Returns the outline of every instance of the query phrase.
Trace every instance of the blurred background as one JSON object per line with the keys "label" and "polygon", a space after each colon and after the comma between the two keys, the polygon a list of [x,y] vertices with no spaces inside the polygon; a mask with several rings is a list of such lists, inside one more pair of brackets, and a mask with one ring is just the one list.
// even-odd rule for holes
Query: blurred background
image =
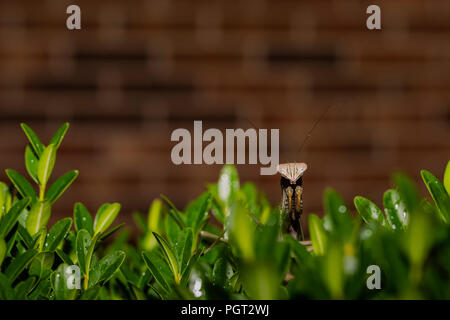
{"label": "blurred background", "polygon": [[[419,169],[426,168],[441,178],[450,150],[450,2],[418,0],[363,1],[349,0],[244,0],[238,1],[146,0],[121,1],[115,0],[76,1],[54,0],[0,0],[0,180],[8,181],[3,169],[14,168],[25,175],[24,154],[26,139],[18,124],[25,122],[31,126],[46,144],[62,122],[69,121],[71,126],[57,157],[54,178],[71,169],[80,169],[80,176],[53,208],[54,217],[72,215],[73,203],[81,200],[93,213],[103,202],[122,202],[121,221],[129,221],[134,210],[146,211],[151,201],[162,193],[180,207],[201,193],[207,183],[216,182],[221,165],[173,165],[170,158],[171,147],[170,134],[176,128],[193,129],[193,120],[203,120],[203,128],[280,128],[280,162],[306,162],[310,166],[304,177],[304,210],[322,214],[322,192],[328,185],[338,190],[350,205],[355,195],[365,195],[380,204],[383,192],[391,186],[390,175],[395,169],[407,172],[419,183]],[[238,165],[242,181],[253,181],[275,205],[280,199],[279,176],[259,176],[260,165]],[[382,31],[369,31],[366,27],[366,7],[377,3],[382,9]],[[69,32],[66,27],[66,7],[74,3],[81,7],[82,30]],[[297,149],[314,123],[329,106],[333,106],[318,125],[300,153]]]}

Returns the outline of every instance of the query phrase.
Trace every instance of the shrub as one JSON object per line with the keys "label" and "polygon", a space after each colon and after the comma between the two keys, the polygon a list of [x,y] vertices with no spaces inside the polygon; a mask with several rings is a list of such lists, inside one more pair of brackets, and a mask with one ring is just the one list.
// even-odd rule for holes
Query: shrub
{"label": "shrub", "polygon": [[[36,188],[24,176],[13,170],[6,170],[12,186],[0,182],[0,299],[290,299],[294,298],[337,299],[450,298],[450,161],[441,182],[430,172],[423,170],[421,175],[433,201],[422,199],[414,184],[403,174],[394,174],[394,188],[386,191],[383,197],[383,210],[361,195],[354,198],[357,214],[353,214],[335,190],[327,189],[324,194],[324,217],[311,214],[307,217],[311,241],[299,242],[290,235],[281,233],[279,207],[272,207],[264,195],[250,182],[241,186],[236,168],[227,164],[222,169],[217,183],[208,185],[206,191],[182,210],[177,208],[165,196],[153,201],[146,216],[137,212],[132,215],[141,232],[137,240],[131,239],[129,228],[123,228],[108,245],[103,241],[124,225],[112,226],[120,210],[119,203],[101,205],[94,218],[83,204],[75,203],[73,216],[59,220],[47,231],[52,206],[77,177],[78,171],[70,171],[49,185],[57,153],[69,125],[64,123],[46,147],[29,127],[23,124],[22,128],[30,141],[24,152],[26,169]],[[381,290],[371,290],[367,288],[368,266],[377,265],[381,271]],[[82,283],[77,288],[77,269]]]}

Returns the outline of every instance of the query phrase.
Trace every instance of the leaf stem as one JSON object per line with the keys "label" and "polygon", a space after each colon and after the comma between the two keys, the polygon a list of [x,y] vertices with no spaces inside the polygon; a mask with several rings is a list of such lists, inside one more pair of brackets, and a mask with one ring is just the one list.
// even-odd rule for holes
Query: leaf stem
{"label": "leaf stem", "polygon": [[45,184],[41,186],[40,185],[39,199],[40,201],[44,201],[45,196],[45,192],[46,186]]}

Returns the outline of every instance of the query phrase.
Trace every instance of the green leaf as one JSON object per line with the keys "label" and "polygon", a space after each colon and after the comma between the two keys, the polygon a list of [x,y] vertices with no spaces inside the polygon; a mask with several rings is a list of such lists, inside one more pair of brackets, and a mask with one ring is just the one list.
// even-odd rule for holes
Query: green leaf
{"label": "green leaf", "polygon": [[55,296],[55,300],[71,300],[75,299],[77,291],[74,285],[74,289],[69,289],[69,285],[71,280],[72,274],[68,272],[66,272],[68,265],[62,263],[57,269],[57,270],[52,273],[50,277],[51,283]]}
{"label": "green leaf", "polygon": [[1,236],[0,239],[0,268],[6,255],[7,249],[7,245],[5,241]]}
{"label": "green leaf", "polygon": [[301,266],[306,264],[310,261],[312,256],[310,254],[307,250],[305,246],[301,244],[301,243],[291,236],[289,235],[285,235],[285,237],[289,244],[290,244],[292,253],[295,259],[297,264]]}
{"label": "green leaf", "polygon": [[157,232],[159,232],[160,225],[162,213],[163,204],[162,203],[159,199],[155,199],[152,203],[149,209],[148,213],[147,226],[143,226],[143,231],[151,230]]}
{"label": "green leaf", "polygon": [[56,158],[56,150],[55,145],[51,144],[46,147],[42,153],[42,154],[39,159],[37,175],[38,175],[38,179],[41,185],[41,186],[45,186],[47,183],[53,170]]}
{"label": "green leaf", "polygon": [[27,145],[25,151],[25,163],[27,171],[31,178],[37,183],[39,183],[37,175],[38,165],[39,159],[36,155],[35,153],[29,145]]}
{"label": "green leaf", "polygon": [[100,293],[101,287],[97,286],[95,287],[89,288],[88,290],[84,292],[82,296],[81,295],[80,300],[97,300]]}
{"label": "green leaf", "polygon": [[17,284],[14,289],[15,293],[15,299],[18,300],[25,300],[27,299],[27,295],[30,293],[34,286],[36,278],[34,277],[29,277],[29,278]]}
{"label": "green leaf", "polygon": [[62,141],[69,127],[69,123],[67,122],[60,127],[52,138],[50,142],[50,144],[53,144],[57,150],[59,148]]}
{"label": "green leaf", "polygon": [[181,284],[184,286],[186,286],[188,281],[189,281],[191,272],[192,269],[200,257],[201,256],[203,255],[204,249],[205,248],[200,248],[200,249],[196,251],[194,255],[190,258],[188,264],[182,274],[182,280]]}
{"label": "green leaf", "polygon": [[39,232],[40,229],[46,226],[51,214],[51,204],[47,201],[39,201],[33,204],[28,214],[25,222],[26,228],[30,235],[34,235]]}
{"label": "green leaf", "polygon": [[179,264],[175,254],[172,248],[166,240],[155,232],[153,232],[153,234],[162,248],[165,256],[169,265],[171,269],[176,283],[179,283],[181,280]]}
{"label": "green leaf", "polygon": [[343,200],[340,196],[335,190],[329,188],[325,190],[324,197],[324,206],[326,214],[323,220],[330,223],[330,229],[333,233],[341,238],[345,241],[349,241],[351,236],[352,224],[349,213],[348,208]]}
{"label": "green leaf", "polygon": [[28,248],[30,248],[32,247],[34,243],[33,238],[28,232],[25,227],[23,227],[20,223],[18,226],[18,233],[20,236],[20,237]]}
{"label": "green leaf", "polygon": [[[148,229],[147,222],[144,217],[140,212],[136,211],[132,213],[132,215],[135,225],[138,227],[140,232],[143,233],[147,233],[148,231]],[[149,216],[152,210],[150,208],[149,212]],[[152,205],[153,207],[153,202]]]}
{"label": "green leaf", "polygon": [[1,182],[0,183],[0,220],[9,210],[11,205],[12,199],[11,193],[8,187],[5,183]]}
{"label": "green leaf", "polygon": [[344,268],[342,246],[336,241],[330,241],[330,243],[324,263],[322,272],[324,279],[332,298],[335,299],[343,299],[344,281]]}
{"label": "green leaf", "polygon": [[449,196],[450,196],[450,160],[449,160],[446,167],[444,174],[443,183],[446,190]]}
{"label": "green leaf", "polygon": [[43,251],[44,246],[47,233],[47,229],[45,226],[41,228],[38,233],[33,236],[34,242],[34,246],[32,247],[40,252]]}
{"label": "green leaf", "polygon": [[191,228],[185,228],[179,235],[177,243],[175,244],[175,248],[177,252],[178,262],[179,260],[180,273],[182,274],[188,263],[192,255],[193,241],[193,233]]}
{"label": "green leaf", "polygon": [[238,191],[240,187],[239,177],[238,173],[236,169],[233,165],[225,165],[220,172],[218,183],[218,196],[221,201],[228,205]]}
{"label": "green leaf", "polygon": [[74,265],[74,263],[70,257],[60,249],[56,249],[57,256],[58,255],[61,259],[62,261],[68,265]]}
{"label": "green leaf", "polygon": [[31,300],[44,299],[48,299],[49,296],[52,289],[51,288],[51,282],[49,281],[40,281],[37,285],[35,289],[30,293],[29,292],[28,299]]}
{"label": "green leaf", "polygon": [[401,173],[396,173],[394,176],[394,184],[399,193],[401,198],[405,204],[406,211],[410,213],[419,208],[420,202],[420,196],[418,191],[412,181],[408,177]]}
{"label": "green leaf", "polygon": [[27,266],[37,254],[38,253],[35,249],[30,249],[13,259],[11,263],[9,264],[4,273],[7,277],[10,285],[11,284],[12,284],[20,274]]}
{"label": "green leaf", "polygon": [[87,263],[89,251],[91,244],[91,237],[89,233],[85,229],[81,229],[83,230],[78,231],[76,241],[76,250],[78,262],[80,268],[83,274],[86,275],[88,271],[87,268]]}
{"label": "green leaf", "polygon": [[403,201],[400,197],[400,194],[396,190],[392,189],[388,190],[384,193],[383,199],[383,203],[385,210],[387,220],[392,229],[397,230],[403,230],[407,224],[408,218],[408,214],[407,214],[405,205]]}
{"label": "green leaf", "polygon": [[310,214],[308,218],[308,219],[310,234],[311,239],[314,250],[315,255],[322,255],[325,253],[326,249],[327,236],[321,220],[318,216],[314,214]]}
{"label": "green leaf", "polygon": [[55,259],[54,258],[54,254],[50,252],[41,252],[34,258],[29,268],[29,273],[31,276],[35,276],[39,279],[44,278],[49,275],[52,271],[52,267]]}
{"label": "green leaf", "polygon": [[168,198],[161,194],[160,197],[169,205],[171,209],[168,211],[169,215],[173,218],[175,222],[179,225],[180,229],[183,229],[184,227],[184,223],[181,217],[181,213],[175,206]]}
{"label": "green leaf", "polygon": [[21,126],[26,135],[38,158],[40,158],[42,153],[43,153],[45,147],[44,146],[39,139],[32,129],[27,125],[24,123],[22,123]]}
{"label": "green leaf", "polygon": [[249,261],[253,260],[255,256],[255,233],[256,225],[250,216],[244,204],[240,201],[233,202],[233,204],[229,214],[228,224],[226,227],[229,233],[230,245],[236,247],[239,253],[244,260]]}
{"label": "green leaf", "polygon": [[93,230],[93,223],[92,218],[89,212],[86,208],[82,203],[76,203],[74,207],[74,223],[75,231],[79,232],[82,228],[88,231],[90,235],[93,235],[94,231]]}
{"label": "green leaf", "polygon": [[52,205],[64,192],[72,183],[77,177],[79,173],[76,169],[72,171],[68,172],[56,180],[49,188],[46,194],[46,199],[50,201]]}
{"label": "green leaf", "polygon": [[7,276],[1,273],[0,274],[0,300],[13,300],[16,298],[15,295],[14,291],[11,286],[11,285]]}
{"label": "green leaf", "polygon": [[24,209],[27,207],[31,200],[29,197],[27,197],[15,203],[9,211],[0,222],[0,237],[5,237],[9,233],[16,223]]}
{"label": "green leaf", "polygon": [[147,252],[143,252],[142,255],[144,261],[146,265],[150,272],[157,282],[166,292],[170,292],[171,290],[169,283],[164,275],[164,261],[160,259],[153,253]]}
{"label": "green leaf", "polygon": [[356,196],[354,199],[354,203],[357,210],[366,223],[374,222],[378,225],[385,226],[385,218],[382,211],[373,202],[368,199],[361,196]]}
{"label": "green leaf", "polygon": [[124,226],[126,224],[124,223],[120,223],[120,224],[110,229],[104,233],[99,237],[99,240],[103,241],[104,240],[113,234],[118,230]]}
{"label": "green leaf", "polygon": [[442,219],[446,222],[450,222],[450,196],[446,191],[443,185],[433,174],[426,170],[422,170],[421,173],[422,178],[427,187],[427,188],[433,199],[440,213]]}
{"label": "green leaf", "polygon": [[32,186],[25,177],[24,177],[16,171],[11,169],[7,169],[6,172],[7,176],[8,176],[15,187],[21,195],[23,197],[29,197],[32,199],[32,203],[36,202],[37,197],[36,196],[35,191]]}
{"label": "green leaf", "polygon": [[197,235],[208,216],[208,212],[211,206],[211,200],[212,198],[210,192],[205,192],[192,203],[186,210],[186,225],[192,228],[195,235]]}
{"label": "green leaf", "polygon": [[96,215],[94,222],[94,235],[100,234],[106,231],[116,218],[122,206],[118,203],[114,203],[112,204],[105,204],[101,206]]}
{"label": "green leaf", "polygon": [[214,265],[212,272],[212,281],[214,285],[222,288],[226,286],[227,280],[227,266],[228,264],[226,259],[222,258],[218,258]]}
{"label": "green leaf", "polygon": [[55,251],[61,242],[65,238],[69,231],[71,227],[72,223],[72,219],[70,218],[64,218],[54,224],[48,233],[44,247],[45,252],[46,251]]}
{"label": "green leaf", "polygon": [[100,282],[105,282],[109,280],[120,267],[125,259],[125,254],[122,250],[118,250],[112,253],[111,253],[104,257],[94,266],[90,272],[89,283],[89,287],[93,286]]}
{"label": "green leaf", "polygon": [[245,291],[251,299],[264,300],[273,300],[279,298],[278,295],[280,283],[277,276],[276,267],[272,264],[268,262],[258,263],[254,262],[243,266],[241,273],[242,279],[242,283],[244,287]]}

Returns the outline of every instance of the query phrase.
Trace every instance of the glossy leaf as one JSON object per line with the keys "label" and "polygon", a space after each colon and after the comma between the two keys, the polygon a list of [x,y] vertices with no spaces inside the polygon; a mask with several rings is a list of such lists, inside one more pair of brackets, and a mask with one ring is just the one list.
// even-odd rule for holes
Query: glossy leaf
{"label": "glossy leaf", "polygon": [[417,189],[411,180],[402,173],[396,173],[394,176],[394,183],[405,205],[407,212],[411,213],[415,210],[419,208],[420,202],[420,197],[419,193]]}
{"label": "glossy leaf", "polygon": [[37,183],[39,183],[37,174],[39,159],[36,155],[35,153],[29,145],[28,144],[25,150],[25,163],[27,171],[31,178]]}
{"label": "glossy leaf", "polygon": [[84,228],[77,233],[76,244],[76,250],[78,262],[80,268],[82,273],[86,276],[87,270],[87,265],[89,250],[91,246],[91,237],[89,233]]}
{"label": "glossy leaf", "polygon": [[59,249],[56,249],[55,251],[62,261],[68,265],[74,265],[74,263],[70,257],[63,251]]}
{"label": "glossy leaf", "polygon": [[175,281],[177,282],[181,281],[179,264],[177,258],[173,249],[170,245],[164,238],[157,234],[157,233],[153,232],[153,234],[157,240],[161,247],[163,251],[165,256],[174,276]]}
{"label": "glossy leaf", "polygon": [[325,253],[326,249],[327,236],[325,232],[325,230],[323,226],[323,223],[317,215],[311,214],[310,214],[308,218],[310,234],[312,243],[314,250],[315,255],[322,255]]}
{"label": "glossy leaf", "polygon": [[93,235],[94,231],[93,230],[93,223],[92,218],[89,212],[86,208],[82,203],[76,203],[74,207],[74,223],[75,231],[79,232],[82,228],[88,231],[90,235]]}
{"label": "glossy leaf", "polygon": [[33,149],[38,157],[39,158],[43,152],[45,148],[44,146],[35,133],[29,126],[22,122],[21,126],[27,137]]}
{"label": "glossy leaf", "polygon": [[0,219],[9,211],[11,204],[11,194],[8,187],[5,183],[1,182],[0,183]]}
{"label": "glossy leaf", "polygon": [[118,203],[114,203],[112,204],[104,204],[98,211],[95,218],[94,223],[94,235],[100,234],[106,231],[116,218],[122,206]]}
{"label": "glossy leaf", "polygon": [[30,265],[29,272],[30,276],[35,276],[40,279],[51,274],[54,261],[54,254],[50,252],[41,252],[35,257]]}
{"label": "glossy leaf", "polygon": [[221,287],[225,287],[226,284],[228,279],[227,278],[227,260],[223,258],[218,258],[214,265],[212,272],[212,281],[214,285]]}
{"label": "glossy leaf", "polygon": [[51,144],[46,147],[42,153],[42,154],[39,159],[37,174],[39,182],[44,187],[47,183],[53,170],[56,158],[56,150],[55,145]]}
{"label": "glossy leaf", "polygon": [[191,258],[193,245],[193,233],[191,228],[185,228],[179,235],[179,237],[177,243],[175,244],[175,248],[177,252],[177,257],[178,257],[180,273],[183,273],[184,269],[186,268],[190,258]]}
{"label": "glossy leaf", "polygon": [[204,251],[204,248],[201,248],[197,250],[194,255],[190,258],[188,263],[182,274],[181,283],[181,284],[185,286],[187,282],[188,282],[190,278],[191,272],[194,266],[197,262],[199,258],[203,255]]}
{"label": "glossy leaf", "polygon": [[46,240],[44,247],[45,252],[46,251],[55,251],[61,242],[65,238],[69,231],[71,227],[72,223],[72,219],[70,218],[65,218],[55,223],[49,231]]}
{"label": "glossy leaf", "polygon": [[208,212],[211,206],[211,200],[212,198],[210,193],[206,192],[196,199],[186,210],[186,219],[187,217],[186,225],[192,228],[195,235],[199,232],[202,226],[206,221]]}
{"label": "glossy leaf", "polygon": [[79,173],[76,169],[65,174],[56,180],[49,188],[46,194],[46,199],[52,204],[57,200],[72,183],[77,177]]}
{"label": "glossy leaf", "polygon": [[9,211],[3,218],[0,222],[0,237],[6,237],[6,236],[11,230],[17,222],[24,209],[27,207],[31,200],[30,198],[24,198],[13,205]]}
{"label": "glossy leaf", "polygon": [[38,233],[33,236],[34,242],[34,246],[32,247],[40,252],[43,251],[44,246],[47,233],[47,229],[46,227],[42,227],[39,231]]}
{"label": "glossy leaf", "polygon": [[164,261],[159,258],[153,253],[147,252],[142,253],[142,257],[148,269],[157,282],[166,292],[170,292],[171,288],[169,284],[170,283],[166,278],[164,275]]}
{"label": "glossy leaf", "polygon": [[4,239],[5,238],[0,237],[0,268],[1,266],[3,261],[6,255],[7,249],[7,244]]}
{"label": "glossy leaf", "polygon": [[62,141],[69,127],[69,123],[66,122],[59,128],[52,138],[50,142],[50,144],[53,144],[57,150],[59,148]]}
{"label": "glossy leaf", "polygon": [[35,249],[30,249],[25,252],[14,258],[10,264],[9,264],[4,273],[7,277],[10,285],[11,284],[12,284],[21,273],[28,265],[38,253]]}
{"label": "glossy leaf", "polygon": [[444,174],[443,181],[444,186],[449,196],[450,196],[450,161],[448,161]]}
{"label": "glossy leaf", "polygon": [[109,280],[120,267],[125,259],[125,254],[122,250],[118,250],[112,253],[111,253],[104,257],[92,268],[90,272],[89,283],[89,287],[93,286],[100,282],[105,282]]}
{"label": "glossy leaf", "polygon": [[172,218],[179,226],[182,230],[185,226],[183,220],[181,217],[181,213],[175,206],[168,198],[161,194],[160,197],[169,205],[171,209],[168,212],[169,214]]}
{"label": "glossy leaf", "polygon": [[450,222],[450,196],[446,191],[443,185],[433,174],[426,170],[422,170],[421,173],[422,178],[428,189],[440,213],[442,219],[447,222]]}
{"label": "glossy leaf", "polygon": [[397,230],[403,230],[407,224],[408,218],[408,214],[407,214],[405,205],[400,197],[399,193],[395,190],[392,189],[385,192],[383,198],[383,203],[385,210],[387,220],[392,229]]}
{"label": "glossy leaf", "polygon": [[28,233],[27,229],[20,224],[18,226],[18,233],[20,236],[20,237],[28,248],[31,248],[33,245],[34,244],[33,237]]}
{"label": "glossy leaf", "polygon": [[36,278],[34,277],[29,277],[29,278],[17,284],[14,289],[15,295],[15,299],[20,300],[26,300],[28,295],[34,287]]}
{"label": "glossy leaf", "polygon": [[41,228],[45,227],[50,217],[51,211],[51,204],[47,201],[39,201],[34,203],[31,208],[28,214],[25,222],[26,224],[26,228],[30,235],[34,235],[39,232]]}
{"label": "glossy leaf", "polygon": [[13,300],[16,298],[15,295],[13,288],[12,288],[8,278],[7,276],[1,273],[0,274],[0,300]]}
{"label": "glossy leaf", "polygon": [[99,240],[103,241],[104,240],[112,235],[117,231],[122,228],[125,224],[126,223],[119,223],[121,224],[117,225],[103,233],[99,238]]}
{"label": "glossy leaf", "polygon": [[25,177],[24,177],[16,171],[11,169],[6,169],[6,173],[15,187],[21,195],[23,197],[29,197],[32,199],[32,203],[34,203],[37,199],[34,188],[32,186]]}
{"label": "glossy leaf", "polygon": [[366,223],[374,222],[380,225],[384,226],[386,222],[385,223],[385,218],[382,211],[378,207],[378,206],[368,199],[361,196],[356,196],[354,199],[354,203],[357,210]]}

